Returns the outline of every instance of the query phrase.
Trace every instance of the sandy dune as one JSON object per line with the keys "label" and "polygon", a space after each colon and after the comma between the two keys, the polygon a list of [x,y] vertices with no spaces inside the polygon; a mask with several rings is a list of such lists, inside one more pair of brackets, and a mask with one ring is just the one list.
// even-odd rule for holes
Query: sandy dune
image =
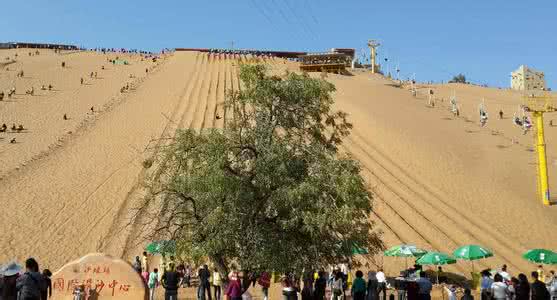
{"label": "sandy dune", "polygon": [[[221,128],[233,112],[225,111],[222,105],[227,90],[240,88],[237,67],[240,61],[249,61],[248,57],[216,56],[191,52],[177,52],[167,58],[147,78],[142,78],[146,62],[137,61],[127,70],[107,70],[106,79],[84,87],[75,82],[79,72],[59,78],[53,85],[61,90],[54,95],[32,96],[18,95],[16,102],[0,103],[0,121],[29,123],[30,133],[0,135],[1,174],[10,174],[0,181],[0,204],[11,216],[0,220],[2,231],[0,261],[32,255],[53,269],[89,252],[102,251],[128,258],[140,251],[132,238],[139,234],[137,226],[125,227],[129,210],[143,194],[140,183],[145,171],[141,163],[152,154],[151,149],[179,128]],[[509,91],[458,85],[433,86],[437,97],[446,99],[434,108],[426,108],[425,87],[415,99],[409,91],[390,86],[386,79],[356,71],[353,76],[329,75],[328,79],[337,86],[336,107],[349,112],[355,129],[343,147],[362,162],[364,173],[375,194],[375,221],[384,234],[385,244],[414,243],[425,248],[449,252],[461,244],[478,243],[494,250],[496,257],[481,263],[477,267],[507,263],[513,272],[530,270],[531,266],[519,257],[522,252],[531,247],[557,248],[557,242],[551,237],[557,224],[557,209],[542,206],[535,193],[536,182],[532,132],[525,136],[509,119],[497,120],[496,113],[501,107],[510,118],[520,102],[520,95]],[[48,78],[49,71],[58,74],[59,58],[45,58],[41,55],[23,63],[32,75],[35,64],[39,78]],[[89,53],[71,54],[82,63],[81,72],[105,62],[106,58]],[[106,104],[111,106],[93,117],[81,117],[69,123],[60,122],[62,111],[68,111],[70,116],[85,116],[90,105],[101,106]],[[476,108],[483,96],[491,118],[486,127],[479,128]],[[127,80],[132,68],[139,78],[134,90],[119,98],[119,89]],[[460,102],[462,117],[454,119],[448,110],[448,98],[454,90]],[[548,156],[553,174],[557,154],[551,150],[557,139],[557,131],[548,128]],[[395,259],[377,257],[370,267],[384,263],[389,273],[394,274],[403,262]],[[277,73],[296,68],[296,64],[277,59],[269,59],[265,61]],[[4,80],[6,72],[1,71],[0,88],[6,90],[11,83]],[[459,264],[451,270],[468,273],[469,265]],[[7,139],[13,135],[22,141],[12,146]],[[50,148],[40,159],[28,160]],[[42,128],[39,135],[30,128]],[[11,171],[25,162],[18,172]],[[43,62],[53,68],[40,67]],[[87,126],[78,126],[87,119]]]}

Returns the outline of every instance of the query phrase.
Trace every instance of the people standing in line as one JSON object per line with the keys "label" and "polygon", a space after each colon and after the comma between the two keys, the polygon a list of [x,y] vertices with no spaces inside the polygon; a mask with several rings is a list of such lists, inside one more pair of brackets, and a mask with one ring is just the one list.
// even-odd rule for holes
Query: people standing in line
{"label": "people standing in line", "polygon": [[287,273],[282,279],[281,281],[283,298],[285,300],[297,300],[298,298],[299,285],[296,278],[293,273]]}
{"label": "people standing in line", "polygon": [[149,274],[148,285],[147,283],[149,290],[149,300],[155,300],[155,292],[157,287],[159,283],[158,276],[158,270],[157,268],[153,268],[155,269]]}
{"label": "people standing in line", "polygon": [[447,293],[448,299],[449,300],[457,300],[456,293],[456,287],[453,285],[448,286],[444,285],[443,284],[445,292]]}
{"label": "people standing in line", "polygon": [[515,289],[515,299],[518,300],[530,300],[530,284],[529,284],[527,276],[522,273],[518,275],[518,285]]}
{"label": "people standing in line", "polygon": [[380,300],[387,300],[386,291],[387,286],[386,283],[386,278],[382,268],[376,273],[376,277],[378,284],[378,295],[382,294],[383,296],[384,297]]}
{"label": "people standing in line", "polygon": [[538,268],[536,272],[538,273],[538,277],[537,277],[541,282],[545,282],[545,276],[543,268],[543,265],[538,265]]}
{"label": "people standing in line", "polygon": [[182,286],[185,287],[191,287],[191,280],[192,270],[190,266],[188,265],[187,265],[184,271],[184,276],[182,282]]}
{"label": "people standing in line", "polygon": [[338,271],[336,271],[335,276],[335,278],[332,285],[332,293],[331,299],[334,300],[340,300],[343,294],[343,287],[344,285],[343,280],[343,276],[342,272]]}
{"label": "people standing in line", "polygon": [[206,299],[205,295],[207,290],[207,296],[209,300],[211,300],[212,296],[211,295],[210,284],[209,279],[211,275],[206,264],[203,267],[199,269],[198,274],[199,281],[199,285],[197,293],[197,299],[201,300],[205,300]]}
{"label": "people standing in line", "polygon": [[468,288],[467,287],[464,291],[464,295],[461,298],[461,300],[474,300],[474,298],[471,293],[471,290]]}
{"label": "people standing in line", "polygon": [[219,300],[221,299],[222,287],[222,280],[220,274],[216,268],[215,267],[212,278],[214,290],[214,298],[215,300]]}
{"label": "people standing in line", "polygon": [[162,276],[161,283],[165,291],[165,300],[178,300],[178,292],[179,276],[177,272],[175,271],[174,264],[170,262],[168,269],[164,271]]}
{"label": "people standing in line", "polygon": [[368,271],[367,291],[367,300],[377,300],[379,299],[378,288],[378,282],[375,271],[370,271],[369,273]]}
{"label": "people standing in line", "polygon": [[313,279],[309,277],[307,277],[304,279],[304,283],[303,288],[301,292],[301,299],[304,300],[313,300],[314,295],[313,288]]}
{"label": "people standing in line", "polygon": [[45,291],[47,288],[43,277],[41,273],[39,273],[39,266],[34,258],[28,258],[25,263],[26,272],[16,280],[16,288],[19,293],[19,299],[34,299],[39,300],[41,296],[41,292]]}
{"label": "people standing in line", "polygon": [[[315,283],[314,298],[316,300],[325,300],[326,289],[327,285],[327,280],[326,275],[324,271],[319,271],[318,273],[318,277]],[[268,300],[266,299],[265,299],[263,300]]]}
{"label": "people standing in line", "polygon": [[548,284],[548,287],[551,298],[551,300],[557,300],[557,276],[554,271],[549,272],[551,273],[552,277]]}
{"label": "people standing in line", "polygon": [[424,272],[420,272],[419,275],[420,277],[415,281],[418,285],[418,296],[419,300],[431,300],[431,291],[433,286],[431,282],[427,277],[427,274]]}
{"label": "people standing in line", "polygon": [[493,283],[493,279],[491,277],[489,270],[485,270],[481,272],[482,277],[481,280],[480,288],[481,292],[481,300],[491,300],[491,287]]}
{"label": "people standing in line", "polygon": [[507,271],[507,266],[508,265],[504,264],[501,269],[502,270],[497,273],[500,274],[505,282],[507,282],[511,280],[511,276],[510,275]]}
{"label": "people standing in line", "polygon": [[491,287],[491,291],[492,299],[499,300],[506,300],[509,294],[507,284],[503,282],[503,278],[498,272],[494,277],[494,281]]}
{"label": "people standing in line", "polygon": [[141,263],[140,258],[141,257],[137,256],[136,255],[135,260],[133,264],[133,267],[136,271],[138,273],[141,275],[142,271],[142,267]]}
{"label": "people standing in line", "polygon": [[550,300],[550,295],[548,290],[544,282],[539,280],[539,273],[538,271],[534,271],[531,275],[533,281],[531,284],[531,300]]}
{"label": "people standing in line", "polygon": [[363,275],[362,271],[358,270],[357,272],[356,270],[356,277],[353,282],[351,290],[351,294],[353,299],[356,300],[365,300],[366,292],[366,283],[364,279],[363,280]]}
{"label": "people standing in line", "polygon": [[264,299],[262,300],[268,300],[269,296],[269,290],[271,282],[271,277],[269,273],[265,271],[263,271],[260,276],[258,280],[258,283],[261,287],[262,293],[264,297]]}
{"label": "people standing in line", "polygon": [[512,277],[508,286],[509,300],[515,300],[516,298],[516,292],[519,286],[519,282],[518,278],[514,277]]}
{"label": "people standing in line", "polygon": [[21,267],[15,263],[11,263],[4,267],[2,274],[3,277],[0,278],[0,282],[2,287],[0,295],[0,299],[5,300],[17,300],[17,290],[16,285],[18,277],[21,271]]}
{"label": "people standing in line", "polygon": [[142,266],[144,271],[149,272],[149,264],[148,259],[149,261],[148,255],[146,251],[144,251],[142,257]]}
{"label": "people standing in line", "polygon": [[229,277],[229,281],[225,294],[230,300],[242,300],[242,288],[239,277],[238,273],[236,271],[232,271]]}
{"label": "people standing in line", "polygon": [[41,300],[46,300],[51,297],[52,297],[52,282],[51,278],[52,274],[50,270],[48,269],[44,269],[42,273],[46,288],[45,290],[41,291]]}

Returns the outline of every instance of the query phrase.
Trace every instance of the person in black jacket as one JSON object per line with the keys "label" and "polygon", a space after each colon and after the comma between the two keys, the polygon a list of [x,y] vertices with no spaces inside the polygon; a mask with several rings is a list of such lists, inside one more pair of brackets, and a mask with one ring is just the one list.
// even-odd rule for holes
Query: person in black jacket
{"label": "person in black jacket", "polygon": [[165,288],[165,300],[177,300],[178,296],[178,288],[180,279],[179,278],[179,274],[175,271],[175,267],[173,263],[170,263],[168,269],[164,273],[161,279],[162,286]]}
{"label": "person in black jacket", "polygon": [[538,272],[535,271],[531,273],[532,280],[533,278],[533,282],[531,285],[531,300],[550,300],[550,295],[545,284],[539,280],[538,279]]}
{"label": "person in black jacket", "polygon": [[43,273],[44,280],[46,285],[46,289],[41,291],[41,298],[42,300],[46,300],[51,297],[52,297],[52,282],[50,277],[53,275],[49,269],[44,269],[42,275]]}
{"label": "person in black jacket", "polygon": [[326,291],[327,281],[324,271],[319,271],[318,274],[318,278],[315,284],[314,297],[315,300],[324,300]]}
{"label": "person in black jacket", "polygon": [[527,278],[525,274],[522,273],[518,275],[518,280],[519,282],[517,287],[515,291],[515,300],[530,300],[530,285]]}

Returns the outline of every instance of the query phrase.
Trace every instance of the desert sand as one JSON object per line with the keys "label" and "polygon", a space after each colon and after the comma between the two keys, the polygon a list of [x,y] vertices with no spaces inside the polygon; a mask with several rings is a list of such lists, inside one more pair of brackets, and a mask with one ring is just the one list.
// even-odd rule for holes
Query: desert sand
{"label": "desert sand", "polygon": [[[130,210],[144,194],[141,182],[146,171],[141,163],[178,128],[223,128],[223,119],[217,120],[215,116],[231,117],[222,107],[226,89],[240,89],[237,67],[240,61],[247,62],[249,58],[231,55],[218,57],[196,52],[175,52],[156,64],[131,55],[129,66],[113,66],[106,63],[106,55],[87,52],[73,53],[63,57],[44,51],[38,56],[27,57],[26,50],[22,50],[17,63],[0,70],[0,89],[7,91],[13,83],[17,69],[25,69],[25,77],[17,79],[18,95],[10,101],[0,102],[0,124],[22,123],[28,129],[21,133],[0,133],[0,205],[5,213],[1,219],[0,261],[35,256],[44,267],[55,269],[90,252],[102,252],[129,259],[142,249],[132,240],[139,234],[134,226],[126,226]],[[383,231],[386,247],[408,242],[429,250],[450,252],[460,245],[477,243],[493,250],[495,257],[476,263],[476,269],[508,264],[511,273],[526,272],[534,267],[519,256],[529,248],[557,249],[557,240],[553,238],[557,224],[557,207],[544,207],[536,194],[536,159],[532,132],[525,135],[512,122],[511,118],[521,101],[519,92],[455,84],[421,86],[415,99],[409,90],[394,87],[389,79],[355,70],[353,76],[329,75],[327,79],[337,86],[335,107],[349,113],[355,128],[342,148],[361,161],[365,175],[374,194],[374,219],[378,229]],[[557,129],[546,127],[551,188],[557,185],[555,176]],[[395,275],[405,261],[377,256],[368,262],[371,269],[384,265],[388,274]],[[276,73],[298,69],[295,63],[274,58],[264,60]],[[478,105],[483,97],[490,117],[486,127],[479,127]],[[457,119],[450,114],[448,99],[454,92],[458,98],[461,114]],[[435,108],[427,108],[426,89],[433,88],[438,99]],[[466,274],[471,268],[469,263],[460,263],[447,269]],[[38,88],[42,83],[54,85],[56,91],[42,91]],[[24,88],[35,85],[35,96],[24,95]],[[87,74],[96,70],[103,79],[90,79]],[[120,88],[128,82],[134,87],[120,94]],[[497,114],[500,108],[505,112],[505,119],[499,120]],[[61,71],[60,63],[64,59],[70,68]],[[2,51],[0,57],[13,56],[12,52]],[[79,77],[84,77],[88,85],[80,86]],[[17,144],[8,143],[13,136],[17,138]],[[71,120],[61,120],[65,112]],[[90,106],[99,107],[92,115]],[[153,68],[147,75],[144,68]],[[108,68],[100,73],[103,64]]]}

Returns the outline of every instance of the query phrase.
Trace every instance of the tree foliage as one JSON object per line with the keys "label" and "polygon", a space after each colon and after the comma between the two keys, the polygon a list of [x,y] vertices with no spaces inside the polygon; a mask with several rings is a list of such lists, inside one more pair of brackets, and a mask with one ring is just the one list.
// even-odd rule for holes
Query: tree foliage
{"label": "tree foliage", "polygon": [[157,160],[158,170],[148,181],[154,195],[145,197],[147,205],[155,205],[160,210],[154,232],[159,237],[176,239],[181,254],[194,258],[207,257],[224,273],[233,262],[246,270],[271,270],[282,272],[337,263],[351,257],[354,245],[368,249],[371,255],[383,246],[370,218],[372,197],[360,173],[361,168],[358,162],[337,150],[353,126],[348,122],[346,113],[332,110],[334,86],[321,79],[314,79],[304,74],[288,73],[282,77],[270,76],[263,65],[242,65],[240,71],[243,90],[228,94],[225,105],[232,117],[226,120],[225,129],[210,129],[200,132],[190,129],[178,131],[174,140]]}
{"label": "tree foliage", "polygon": [[461,74],[457,74],[459,75],[454,76],[452,80],[449,82],[456,83],[462,83],[466,84],[467,83],[465,75]]}

